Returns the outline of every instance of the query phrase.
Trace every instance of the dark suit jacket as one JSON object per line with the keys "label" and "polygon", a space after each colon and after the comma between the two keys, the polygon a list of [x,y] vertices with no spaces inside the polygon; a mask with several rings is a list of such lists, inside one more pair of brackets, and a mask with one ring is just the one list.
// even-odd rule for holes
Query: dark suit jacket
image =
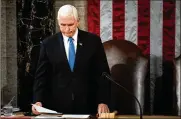
{"label": "dark suit jacket", "polygon": [[102,103],[109,104],[109,81],[104,78],[101,78],[102,72],[108,72],[109,74],[109,69],[106,57],[102,43],[100,37],[90,33],[80,30],[78,32],[78,39],[76,55],[75,63],[74,68],[74,72],[71,72],[68,62],[64,46],[62,34],[58,33],[44,40],[41,45],[39,61],[36,74],[35,81],[34,90],[35,98],[35,102],[39,101],[43,103],[43,106],[48,108],[53,109],[59,112],[68,113],[80,113],[78,114],[84,113],[95,114],[97,111],[97,104]]}

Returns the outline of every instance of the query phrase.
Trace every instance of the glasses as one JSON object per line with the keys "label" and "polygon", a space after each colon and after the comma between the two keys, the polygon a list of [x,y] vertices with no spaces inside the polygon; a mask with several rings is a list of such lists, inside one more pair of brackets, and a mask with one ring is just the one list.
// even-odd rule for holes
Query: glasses
{"label": "glasses", "polygon": [[15,97],[15,96],[9,101],[10,102],[3,107],[3,112],[4,116],[12,116],[13,114],[13,107],[11,103],[14,99]]}

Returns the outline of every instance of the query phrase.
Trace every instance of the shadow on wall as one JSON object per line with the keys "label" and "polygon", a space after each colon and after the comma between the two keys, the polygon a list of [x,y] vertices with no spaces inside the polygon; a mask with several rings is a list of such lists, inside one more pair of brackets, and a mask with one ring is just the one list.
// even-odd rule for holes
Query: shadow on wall
{"label": "shadow on wall", "polygon": [[[133,115],[138,113],[139,112],[139,108],[135,105],[138,105],[136,101],[133,97],[133,96],[134,94],[137,98],[141,99],[140,102],[142,106],[143,112],[145,114],[149,114],[149,97],[147,98],[145,97],[150,95],[149,94],[148,81],[150,81],[146,79],[140,80],[142,82],[143,80],[143,84],[138,81],[139,79],[134,78],[134,72],[135,74],[133,67],[131,67],[135,64],[132,62],[133,63],[123,64],[118,64],[114,65],[111,69],[111,73],[113,80],[114,80],[118,83],[124,87],[130,92],[133,94],[133,95],[131,95],[123,89],[120,87],[119,87],[113,83],[112,82],[111,89],[111,109],[113,110],[117,110],[119,114],[125,114],[123,115],[129,114]],[[141,94],[137,95],[137,93],[138,92]],[[143,91],[143,93],[141,92],[139,91]],[[140,85],[141,87],[137,86]],[[139,97],[141,96],[142,98]]]}
{"label": "shadow on wall", "polygon": [[[134,114],[136,113],[135,108],[135,101],[131,95],[121,88],[113,83],[112,82],[111,89],[111,103],[112,109],[117,110],[119,114]],[[128,90],[133,94],[134,94],[133,89],[134,84],[132,78],[133,80],[133,75],[131,73],[132,68],[130,67],[126,64],[117,64],[113,66],[112,65],[111,74],[113,79],[118,83],[124,87]]]}
{"label": "shadow on wall", "polygon": [[175,115],[173,104],[173,97],[174,99],[173,90],[173,81],[174,75],[173,73],[174,69],[173,65],[174,66],[172,61],[164,61],[163,64],[163,74],[162,76],[157,78],[155,83],[155,87],[154,110],[154,114],[159,115]]}

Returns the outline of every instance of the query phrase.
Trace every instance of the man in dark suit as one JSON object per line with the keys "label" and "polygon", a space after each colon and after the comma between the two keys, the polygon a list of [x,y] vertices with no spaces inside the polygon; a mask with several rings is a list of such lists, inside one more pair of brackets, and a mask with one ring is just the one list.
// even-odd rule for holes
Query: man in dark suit
{"label": "man in dark suit", "polygon": [[[49,37],[42,42],[40,50],[40,54],[39,61],[35,77],[34,92],[35,100],[35,104],[41,106],[64,113],[79,114],[93,114],[105,112],[109,112],[108,104],[109,102],[109,81],[101,76],[103,72],[110,73],[106,57],[102,43],[100,37],[88,32],[83,31],[79,29],[78,30],[79,20],[77,11],[75,7],[71,5],[64,5],[59,9],[57,18],[60,28],[60,32],[54,35]],[[32,110],[34,114],[40,114],[35,109],[32,105]]]}

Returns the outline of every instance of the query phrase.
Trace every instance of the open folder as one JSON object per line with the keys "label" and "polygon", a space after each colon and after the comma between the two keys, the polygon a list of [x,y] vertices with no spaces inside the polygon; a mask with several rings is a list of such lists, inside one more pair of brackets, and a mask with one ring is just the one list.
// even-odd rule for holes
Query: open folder
{"label": "open folder", "polygon": [[57,115],[61,115],[63,114],[56,111],[45,108],[34,104],[32,104],[33,106],[39,113],[44,114]]}

